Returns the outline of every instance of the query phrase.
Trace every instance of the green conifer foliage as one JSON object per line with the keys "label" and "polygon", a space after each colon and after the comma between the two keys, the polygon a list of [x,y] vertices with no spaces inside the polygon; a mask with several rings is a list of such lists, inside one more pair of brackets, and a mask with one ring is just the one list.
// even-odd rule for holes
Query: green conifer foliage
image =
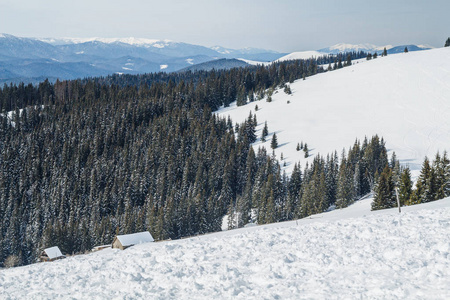
{"label": "green conifer foliage", "polygon": [[278,147],[278,143],[276,134],[274,133],[272,137],[271,143],[271,147],[272,149],[276,149]]}
{"label": "green conifer foliage", "polygon": [[269,132],[268,133],[268,128],[267,121],[266,121],[262,131],[261,140],[261,141],[265,142],[266,140],[266,138]]}
{"label": "green conifer foliage", "polygon": [[394,184],[392,178],[392,171],[387,165],[381,173],[375,188],[374,193],[374,199],[372,203],[372,210],[376,210],[390,208],[396,206],[396,197],[394,188]]}
{"label": "green conifer foliage", "polygon": [[412,191],[412,185],[413,185],[409,168],[404,168],[401,174],[398,191],[399,195],[399,200],[401,205],[405,205],[405,204],[409,203],[411,197]]}

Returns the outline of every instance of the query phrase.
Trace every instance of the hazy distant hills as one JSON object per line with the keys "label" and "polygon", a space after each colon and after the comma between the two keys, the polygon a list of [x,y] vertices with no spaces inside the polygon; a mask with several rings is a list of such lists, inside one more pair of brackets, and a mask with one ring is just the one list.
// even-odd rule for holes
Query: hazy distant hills
{"label": "hazy distant hills", "polygon": [[229,49],[218,46],[210,48],[202,46],[163,40],[138,39],[134,38],[99,38],[81,39],[73,38],[55,39],[51,38],[43,39],[18,37],[6,34],[0,34],[0,83],[7,82],[37,82],[47,78],[53,81],[57,79],[72,79],[93,76],[103,76],[116,73],[133,74],[164,71],[169,72],[181,70],[197,64],[227,58],[227,59],[240,58],[262,61],[272,61],[286,54],[269,50],[252,48],[238,49]]}
{"label": "hazy distant hills", "polygon": [[[43,38],[27,38],[4,34],[0,34],[0,83],[17,83],[21,81],[35,83],[47,78],[52,81],[58,79],[72,79],[96,76],[104,76],[112,74],[134,74],[156,72],[172,72],[182,70],[209,70],[245,66],[247,62],[235,60],[240,59],[251,61],[255,64],[259,62],[271,62],[282,58],[281,60],[304,58],[309,58],[313,52],[315,56],[322,54],[332,54],[351,51],[380,52],[386,47],[388,54],[402,52],[406,46],[377,46],[369,44],[340,44],[314,51],[295,52],[291,54],[256,48],[232,49],[216,46],[210,48],[202,46],[165,40],[156,40],[137,38]],[[406,45],[409,51],[428,50],[429,46]]]}

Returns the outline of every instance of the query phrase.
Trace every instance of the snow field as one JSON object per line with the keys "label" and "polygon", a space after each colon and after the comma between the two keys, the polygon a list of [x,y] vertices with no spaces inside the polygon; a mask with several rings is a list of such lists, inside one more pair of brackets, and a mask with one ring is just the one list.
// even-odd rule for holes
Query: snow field
{"label": "snow field", "polygon": [[276,62],[280,62],[289,60],[304,59],[309,59],[313,57],[317,58],[318,57],[327,55],[327,53],[315,51],[301,51],[299,52],[294,52],[284,56],[275,61]]}
{"label": "snow field", "polygon": [[110,249],[53,262],[37,264],[0,271],[0,294],[2,299],[187,299],[383,299],[448,299],[450,295],[450,198],[431,203],[403,208],[402,215],[395,209],[373,212],[369,211],[371,199],[366,199],[356,203],[349,208],[325,213],[301,220],[240,229],[175,241],[152,243],[135,246],[123,251]]}
{"label": "snow field", "polygon": [[[437,49],[389,55],[333,71],[298,80],[291,84],[292,95],[285,94],[282,89],[275,91],[272,102],[257,101],[238,107],[233,103],[230,107],[219,109],[218,114],[223,117],[230,115],[233,121],[241,124],[248,116],[250,111],[258,117],[257,137],[260,138],[264,122],[268,121],[269,135],[263,144],[259,139],[253,147],[265,146],[271,152],[270,143],[273,132],[277,134],[279,147],[274,151],[278,159],[283,152],[286,172],[291,173],[295,162],[300,161],[302,168],[319,153],[324,156],[337,150],[339,157],[343,148],[352,146],[356,138],[363,140],[366,135],[369,139],[376,134],[384,138],[388,149],[395,152],[401,163],[409,165],[415,176],[420,168],[425,156],[433,159],[438,150],[442,152],[450,147],[450,48]],[[303,151],[296,151],[296,145],[302,141],[306,142],[310,151],[310,157],[306,159]],[[259,111],[254,111],[257,104]]]}

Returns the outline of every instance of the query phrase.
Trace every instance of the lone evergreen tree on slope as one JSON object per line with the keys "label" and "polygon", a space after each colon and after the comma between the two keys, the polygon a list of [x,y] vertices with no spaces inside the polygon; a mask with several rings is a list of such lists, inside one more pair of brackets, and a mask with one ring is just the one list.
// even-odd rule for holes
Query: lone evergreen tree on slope
{"label": "lone evergreen tree on slope", "polygon": [[444,47],[449,47],[450,45],[450,36],[446,41]]}
{"label": "lone evergreen tree on slope", "polygon": [[265,139],[268,134],[268,127],[267,122],[266,120],[264,127],[262,131],[261,141],[264,142],[267,140]]}
{"label": "lone evergreen tree on slope", "polygon": [[271,147],[272,149],[276,149],[278,147],[278,143],[276,134],[274,132],[271,143]]}

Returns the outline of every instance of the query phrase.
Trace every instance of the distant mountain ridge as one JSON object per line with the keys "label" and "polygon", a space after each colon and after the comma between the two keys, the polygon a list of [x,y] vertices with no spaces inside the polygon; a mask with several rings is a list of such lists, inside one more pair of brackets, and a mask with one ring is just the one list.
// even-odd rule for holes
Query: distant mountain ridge
{"label": "distant mountain ridge", "polygon": [[[378,46],[371,44],[348,44],[342,43],[315,51],[308,51],[288,53],[281,53],[271,50],[254,48],[232,49],[219,46],[208,47],[173,41],[130,37],[126,38],[32,38],[18,37],[7,34],[0,34],[0,84],[13,82],[17,83],[21,81],[35,83],[47,78],[52,81],[97,76],[104,76],[112,74],[136,74],[156,72],[171,72],[183,70],[196,70],[229,68],[233,66],[245,66],[246,61],[252,64],[265,64],[275,61],[280,61],[296,59],[305,59],[315,56],[353,51],[376,52],[381,53],[386,46],[388,54],[403,52],[405,47],[410,51],[426,50],[433,47],[425,45]],[[204,64],[196,67],[191,67],[199,64]],[[240,63],[234,60],[241,59]]]}
{"label": "distant mountain ridge", "polygon": [[229,59],[238,58],[261,61],[272,61],[286,54],[270,50],[252,48],[236,49],[230,49],[218,46],[209,48],[204,46],[166,40],[156,40],[140,38],[32,38],[18,37],[7,34],[0,34],[0,83],[17,82],[35,82],[43,78],[48,78],[53,81],[57,79],[71,79],[95,76],[104,76],[112,74],[134,74],[156,72],[171,72],[180,70],[197,64],[225,58]]}
{"label": "distant mountain ridge", "polygon": [[[367,43],[365,44],[352,44],[340,43],[335,45],[317,50],[319,52],[330,54],[334,54],[346,52],[353,52],[353,51],[357,52],[361,51],[373,53],[375,52],[380,53],[386,48],[388,54],[392,53],[396,53],[403,52],[405,47],[407,47],[409,51],[416,51],[432,49],[434,47],[427,45],[405,45],[395,46],[389,45],[379,46]],[[401,51],[398,50],[401,49]]]}

